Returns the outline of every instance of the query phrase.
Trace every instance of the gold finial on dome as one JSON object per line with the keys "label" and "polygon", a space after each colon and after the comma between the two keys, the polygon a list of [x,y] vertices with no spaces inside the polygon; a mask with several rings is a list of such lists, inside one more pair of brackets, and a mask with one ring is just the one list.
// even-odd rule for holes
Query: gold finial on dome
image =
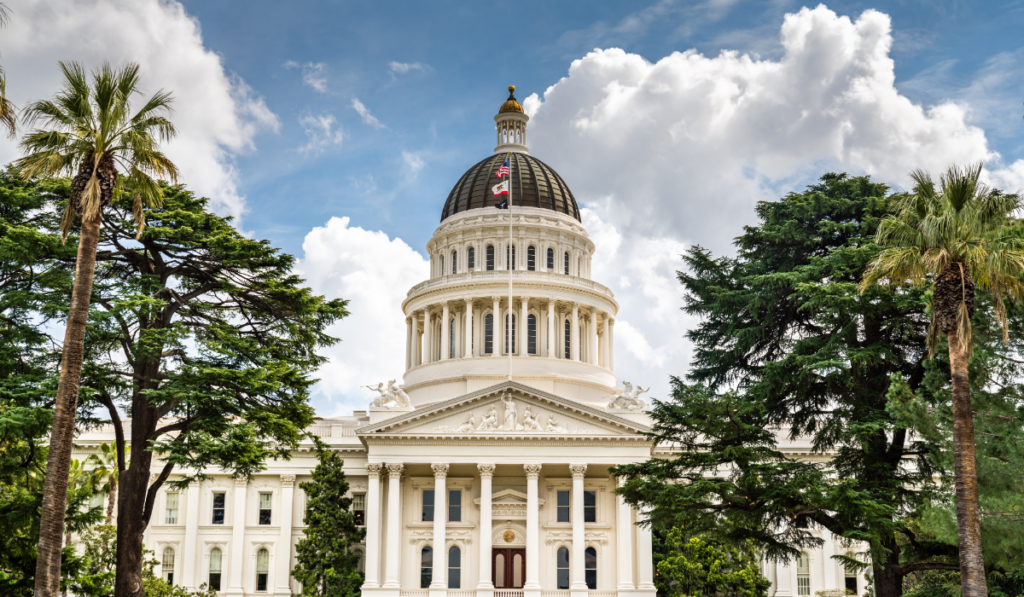
{"label": "gold finial on dome", "polygon": [[501,107],[498,113],[514,112],[525,113],[520,103],[514,97],[515,86],[511,84],[508,88],[509,92],[509,97]]}

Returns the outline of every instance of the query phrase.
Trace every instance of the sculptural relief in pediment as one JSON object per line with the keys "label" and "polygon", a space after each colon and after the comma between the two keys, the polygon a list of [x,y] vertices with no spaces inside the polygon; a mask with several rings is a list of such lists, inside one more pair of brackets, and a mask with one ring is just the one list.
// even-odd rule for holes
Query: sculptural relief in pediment
{"label": "sculptural relief in pediment", "polygon": [[594,431],[579,425],[575,419],[571,419],[551,409],[541,407],[530,402],[516,400],[512,393],[507,392],[502,395],[501,399],[461,413],[455,418],[433,428],[433,432],[471,435],[519,433],[534,434],[584,434]]}

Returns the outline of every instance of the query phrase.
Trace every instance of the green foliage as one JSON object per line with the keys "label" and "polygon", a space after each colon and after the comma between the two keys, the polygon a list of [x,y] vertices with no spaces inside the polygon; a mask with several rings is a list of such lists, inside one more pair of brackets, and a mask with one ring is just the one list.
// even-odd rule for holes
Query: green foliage
{"label": "green foliage", "polygon": [[[48,451],[46,445],[53,414],[53,398],[56,393],[59,353],[53,350],[54,340],[47,334],[49,324],[58,322],[65,316],[72,274],[66,263],[75,256],[74,248],[62,247],[59,235],[53,233],[57,220],[53,206],[66,202],[71,190],[66,180],[26,181],[9,171],[0,171],[0,595],[31,595],[34,582],[40,511]],[[85,507],[96,488],[95,479],[74,462],[67,505],[66,528],[76,532],[99,520],[102,511]],[[62,571],[65,581],[76,574],[78,562],[72,549],[64,549]],[[82,420],[88,421],[94,418],[83,409]]]}
{"label": "green foliage", "polygon": [[[628,479],[623,492],[630,504],[653,509],[653,523],[664,528],[683,525],[694,532],[715,531],[715,536],[733,545],[751,541],[770,559],[792,559],[800,550],[822,544],[812,531],[822,526],[844,540],[868,543],[876,583],[887,584],[883,594],[898,594],[904,565],[947,568],[955,565],[943,559],[956,547],[939,541],[920,541],[907,529],[905,518],[939,495],[933,477],[937,444],[911,434],[909,426],[887,411],[890,376],[900,374],[914,391],[921,389],[925,374],[926,301],[922,290],[871,288],[861,295],[857,287],[864,271],[881,249],[873,241],[880,220],[890,213],[893,204],[886,187],[863,177],[829,174],[803,192],[758,205],[759,226],[749,226],[737,240],[738,256],[715,258],[698,246],[683,256],[689,271],[679,273],[688,312],[703,321],[686,335],[694,343],[694,356],[687,380],[674,378],[672,401],[655,401],[651,438],[674,449],[671,457],[616,468],[615,473]],[[778,446],[785,436],[807,438],[810,453],[834,452],[831,459],[792,458]]]}
{"label": "green foliage", "polygon": [[343,471],[343,461],[336,452],[332,452],[318,442],[318,464],[312,473],[312,480],[300,484],[307,497],[304,519],[306,526],[304,537],[296,544],[296,556],[297,564],[292,573],[293,577],[303,585],[302,596],[315,597],[354,597],[360,594],[363,577],[358,571],[359,554],[352,549],[353,545],[362,541],[366,530],[356,526],[354,513],[350,510],[352,499],[346,495],[349,487]]}
{"label": "green foliage", "polygon": [[668,531],[665,544],[666,550],[664,557],[657,565],[659,587],[666,597],[766,597],[771,582],[761,574],[758,555],[752,544],[727,545],[708,537],[687,537],[679,527]]}
{"label": "green foliage", "polygon": [[81,597],[112,597],[114,593],[114,583],[116,563],[116,527],[109,524],[100,524],[86,530],[76,539],[82,550],[80,570],[70,585],[71,593]]}
{"label": "green foliage", "polygon": [[[154,572],[159,565],[159,561],[151,557],[146,563],[143,570],[143,584],[145,597],[218,597],[217,591],[210,589],[203,583],[197,591],[191,591],[178,585],[170,585],[161,577]],[[153,554],[147,550],[146,554]]]}

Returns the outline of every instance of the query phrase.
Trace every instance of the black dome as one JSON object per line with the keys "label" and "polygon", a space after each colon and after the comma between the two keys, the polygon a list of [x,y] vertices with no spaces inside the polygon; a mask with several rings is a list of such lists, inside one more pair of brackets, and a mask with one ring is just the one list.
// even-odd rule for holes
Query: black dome
{"label": "black dome", "polygon": [[[553,169],[536,158],[524,153],[513,153],[511,166],[512,174],[512,206],[544,208],[568,215],[581,222],[578,205],[567,185]],[[458,213],[479,208],[492,207],[503,199],[493,196],[492,187],[502,180],[494,175],[508,154],[501,153],[490,156],[471,167],[458,181],[447,198],[440,221]]]}

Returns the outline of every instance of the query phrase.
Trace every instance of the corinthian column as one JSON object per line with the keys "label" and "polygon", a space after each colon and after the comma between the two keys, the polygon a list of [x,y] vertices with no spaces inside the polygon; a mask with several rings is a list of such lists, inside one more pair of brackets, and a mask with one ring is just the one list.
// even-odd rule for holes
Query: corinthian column
{"label": "corinthian column", "polygon": [[571,359],[574,361],[580,361],[580,351],[579,322],[579,309],[580,303],[576,302],[572,302],[572,316],[570,332],[570,341]]}
{"label": "corinthian column", "polygon": [[473,329],[474,325],[473,300],[472,298],[465,299],[466,313],[465,317],[464,332],[463,356],[468,358],[473,356]]}
{"label": "corinthian column", "polygon": [[401,546],[401,533],[400,482],[402,473],[404,469],[404,465],[400,463],[388,463],[387,468],[389,473],[388,496],[387,530],[385,568],[385,582],[382,588],[389,589],[400,589],[400,582],[399,573]]}
{"label": "corinthian column", "polygon": [[425,364],[433,362],[432,356],[433,356],[432,350],[433,346],[432,331],[431,312],[429,307],[424,309],[424,330],[423,355],[422,362]]}
{"label": "corinthian column", "polygon": [[407,329],[406,354],[406,371],[412,367],[412,354],[413,332],[412,330],[413,326],[413,322],[412,317],[406,317]]}
{"label": "corinthian column", "polygon": [[519,356],[528,356],[528,307],[529,297],[524,295],[521,299],[521,313],[518,324],[519,336]]}
{"label": "corinthian column", "polygon": [[547,318],[547,357],[554,358],[556,355],[555,349],[556,345],[555,322],[555,301],[552,296],[548,301]]}
{"label": "corinthian column", "polygon": [[435,479],[433,529],[433,560],[432,579],[429,587],[431,597],[445,597],[446,581],[445,577],[447,556],[445,546],[447,509],[446,478],[449,468],[449,464],[431,464]]}
{"label": "corinthian column", "polygon": [[607,312],[603,318],[602,343],[600,365],[610,369],[609,350],[611,344],[610,337],[609,317]]}
{"label": "corinthian column", "polygon": [[[188,485],[186,502],[184,503],[186,512],[185,520],[186,524],[185,541],[186,546],[197,546],[197,540],[199,509],[199,497],[200,483],[196,480]],[[196,589],[195,572],[196,553],[189,554],[188,551],[182,551],[182,557],[183,565],[182,586],[189,589]]]}
{"label": "corinthian column", "polygon": [[231,514],[232,534],[230,553],[231,557],[231,566],[229,570],[229,580],[227,594],[232,595],[243,595],[242,582],[242,573],[244,545],[244,533],[247,523],[245,514],[247,491],[247,479],[235,479],[234,502],[234,510]]}
{"label": "corinthian column", "polygon": [[589,317],[589,325],[588,362],[595,365],[599,364],[598,357],[598,345],[597,322],[597,309],[595,308],[591,310]]}
{"label": "corinthian column", "polygon": [[651,526],[637,526],[637,545],[636,549],[638,569],[637,574],[638,583],[637,590],[646,592],[650,595],[656,594],[656,587],[654,581],[653,547]]}
{"label": "corinthian column", "polygon": [[[631,507],[625,501],[622,495],[616,496],[617,510],[616,530],[617,548],[617,590],[622,591],[634,591],[632,569],[632,542],[633,528]],[[625,483],[625,478],[619,478],[619,486],[622,487]],[[607,331],[607,319],[605,328]]]}
{"label": "corinthian column", "polygon": [[569,466],[572,477],[572,490],[571,494],[572,506],[571,515],[572,535],[570,579],[571,577],[570,589],[573,593],[586,595],[587,587],[585,577],[585,567],[584,486],[584,480],[587,464],[574,464]]}
{"label": "corinthian column", "polygon": [[451,338],[449,318],[450,318],[449,302],[447,300],[441,302],[442,306],[441,332],[441,351],[440,360],[446,360],[450,358],[450,342]]}
{"label": "corinthian column", "polygon": [[490,597],[494,588],[491,578],[492,522],[492,479],[495,468],[495,464],[479,464],[478,468],[481,480],[480,514],[479,555],[479,578],[477,588],[477,597]]}
{"label": "corinthian column", "polygon": [[280,537],[277,552],[278,571],[276,575],[276,593],[280,595],[291,595],[290,585],[291,571],[290,560],[292,544],[292,526],[293,504],[295,475],[281,475],[282,490],[281,511],[279,517]]}
{"label": "corinthian column", "polygon": [[384,465],[377,463],[368,463],[366,467],[368,478],[368,485],[366,499],[366,544],[364,582],[363,589],[375,589],[379,587],[380,558],[380,535],[381,531],[380,502],[380,474]]}
{"label": "corinthian column", "polygon": [[537,464],[526,464],[524,468],[527,478],[527,519],[526,542],[526,581],[524,585],[524,597],[539,597],[541,589],[539,581],[539,553],[540,549],[539,532],[539,511],[538,482],[541,465]]}
{"label": "corinthian column", "polygon": [[492,356],[497,357],[501,356],[503,337],[503,326],[500,320],[500,296],[492,296],[493,305],[492,318]]}

